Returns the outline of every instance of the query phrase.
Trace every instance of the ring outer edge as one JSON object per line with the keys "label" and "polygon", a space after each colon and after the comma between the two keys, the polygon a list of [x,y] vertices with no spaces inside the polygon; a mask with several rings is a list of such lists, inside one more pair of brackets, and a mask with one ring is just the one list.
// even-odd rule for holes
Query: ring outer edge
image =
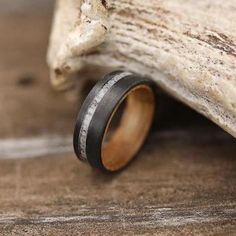
{"label": "ring outer edge", "polygon": [[[86,149],[88,161],[92,167],[98,168],[102,170],[109,171],[103,164],[101,154],[102,148],[102,144],[106,128],[111,116],[119,103],[126,95],[131,90],[140,85],[146,85],[152,89],[153,93],[156,93],[153,86],[154,82],[149,80],[145,78],[140,77],[134,74],[134,75],[127,76],[121,80],[116,83],[108,92],[104,97],[97,108],[94,114],[95,119],[93,118],[90,124],[90,127],[88,132]],[[110,94],[112,94],[112,99],[110,95]],[[101,119],[103,121],[101,124]],[[132,161],[132,157],[130,161]]]}

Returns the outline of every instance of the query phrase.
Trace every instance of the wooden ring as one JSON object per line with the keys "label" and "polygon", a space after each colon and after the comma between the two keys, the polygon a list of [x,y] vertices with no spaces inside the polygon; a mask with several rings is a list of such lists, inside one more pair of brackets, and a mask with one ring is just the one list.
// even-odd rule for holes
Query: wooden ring
{"label": "wooden ring", "polygon": [[[79,113],[76,124],[74,134],[74,149],[77,156],[80,160],[88,162],[92,166],[103,170],[112,171],[116,171],[126,166],[133,158],[139,150],[145,140],[152,122],[155,108],[155,99],[154,90],[155,86],[153,82],[147,79],[128,72],[116,71],[106,76],[96,84],[87,97],[84,102]],[[107,134],[110,129],[111,122],[118,109],[125,100],[124,110],[118,126],[107,141]]]}

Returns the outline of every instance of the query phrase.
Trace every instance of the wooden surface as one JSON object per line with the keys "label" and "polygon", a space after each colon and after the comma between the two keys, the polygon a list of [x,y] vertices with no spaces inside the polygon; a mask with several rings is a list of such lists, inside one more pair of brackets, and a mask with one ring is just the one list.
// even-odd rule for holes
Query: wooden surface
{"label": "wooden surface", "polygon": [[[234,139],[195,113],[165,98],[159,102],[158,119],[146,144],[134,162],[121,173],[114,175],[105,175],[79,162],[73,153],[71,139],[74,121],[78,108],[78,103],[66,101],[65,96],[52,91],[48,82],[48,72],[44,62],[50,21],[50,11],[33,11],[30,7],[18,10],[8,7],[6,11],[0,13],[0,112],[1,116],[0,129],[0,235],[78,235],[82,234],[111,235],[135,235],[139,234],[156,235],[236,235],[236,144]],[[6,3],[0,2],[0,8]]]}

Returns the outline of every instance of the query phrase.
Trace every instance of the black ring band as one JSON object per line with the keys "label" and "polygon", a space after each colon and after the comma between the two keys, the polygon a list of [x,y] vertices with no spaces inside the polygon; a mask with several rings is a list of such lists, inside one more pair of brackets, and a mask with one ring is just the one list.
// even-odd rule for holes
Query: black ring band
{"label": "black ring band", "polygon": [[87,161],[91,166],[104,170],[109,170],[104,164],[102,160],[102,144],[105,133],[109,122],[113,113],[117,107],[123,99],[129,92],[137,87],[142,85],[148,87],[154,95],[154,83],[150,80],[141,77],[136,75],[129,72],[116,71],[106,75],[104,79],[99,81],[94,87],[89,94],[85,100],[82,106],[77,119],[74,134],[74,139],[73,143],[75,152],[78,158],[83,161]]}

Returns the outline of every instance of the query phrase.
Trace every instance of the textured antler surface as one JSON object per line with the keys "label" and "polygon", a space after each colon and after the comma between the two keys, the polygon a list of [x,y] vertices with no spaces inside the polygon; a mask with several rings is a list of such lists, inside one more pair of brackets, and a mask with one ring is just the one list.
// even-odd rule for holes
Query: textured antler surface
{"label": "textured antler surface", "polygon": [[58,0],[55,14],[48,59],[51,70],[52,83],[58,88],[63,88],[70,81],[69,76],[87,65],[92,66],[96,65],[116,69],[120,67],[151,77],[156,83],[173,96],[187,104],[213,121],[236,137],[236,0],[225,1],[217,0],[184,0],[111,0],[107,1],[93,0],[82,1],[76,0]]}

